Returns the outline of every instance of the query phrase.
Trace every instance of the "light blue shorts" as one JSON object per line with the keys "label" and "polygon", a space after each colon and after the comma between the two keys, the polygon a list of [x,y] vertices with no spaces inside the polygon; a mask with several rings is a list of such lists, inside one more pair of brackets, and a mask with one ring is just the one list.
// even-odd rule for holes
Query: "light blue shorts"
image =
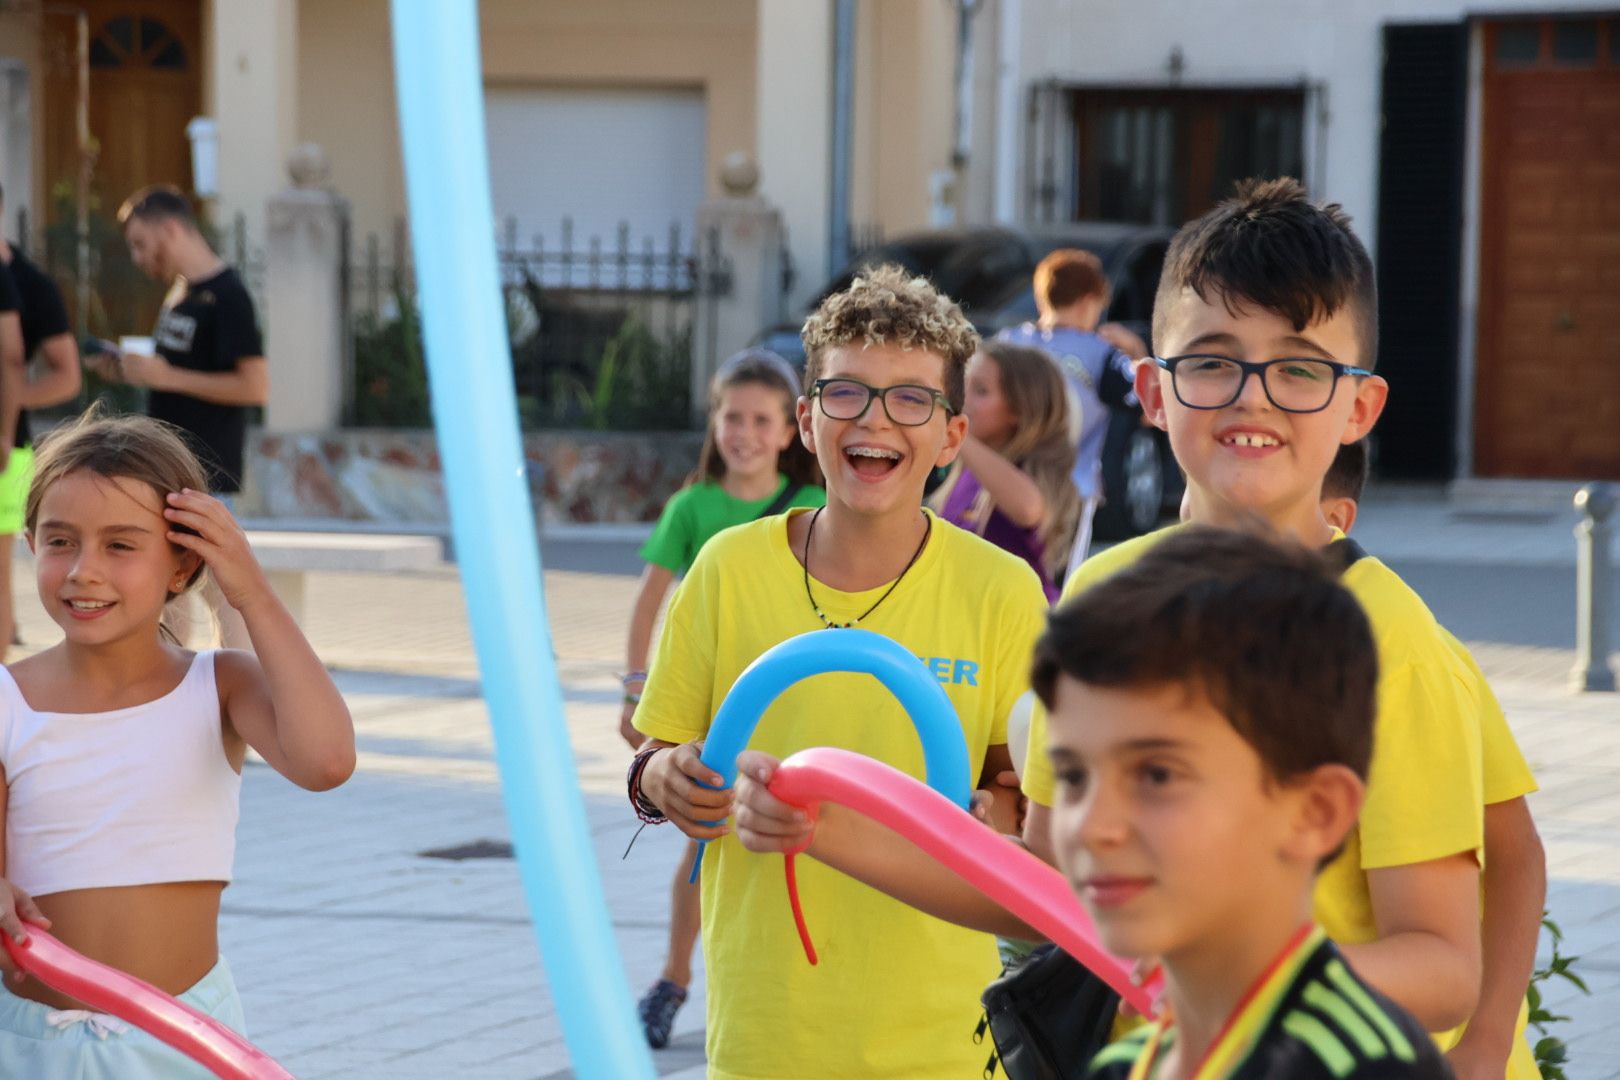
{"label": "light blue shorts", "polygon": [[[0,1077],[72,1080],[212,1080],[214,1074],[199,1063],[137,1028],[104,1014],[60,1011],[3,990],[0,994]],[[179,1000],[221,1022],[240,1033],[245,1033],[241,1003],[228,965],[223,956],[203,979],[179,996]]]}

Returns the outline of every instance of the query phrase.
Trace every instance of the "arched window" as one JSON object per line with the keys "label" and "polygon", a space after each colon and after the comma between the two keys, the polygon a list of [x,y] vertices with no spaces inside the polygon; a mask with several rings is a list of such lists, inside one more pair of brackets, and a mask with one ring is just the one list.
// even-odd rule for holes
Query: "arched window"
{"label": "arched window", "polygon": [[91,67],[104,69],[124,67],[179,71],[186,69],[188,59],[184,46],[162,21],[149,17],[119,16],[107,20],[91,38],[89,58]]}

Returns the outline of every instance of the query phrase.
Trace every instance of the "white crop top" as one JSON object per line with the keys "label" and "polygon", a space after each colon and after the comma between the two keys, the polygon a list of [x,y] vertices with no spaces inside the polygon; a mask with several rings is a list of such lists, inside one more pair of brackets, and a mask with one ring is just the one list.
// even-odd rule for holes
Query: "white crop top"
{"label": "white crop top", "polygon": [[213,651],[197,653],[176,689],[151,702],[102,713],[42,713],[30,707],[8,670],[0,669],[0,759],[9,788],[6,809],[6,877],[34,897],[68,890],[187,881],[231,881],[241,778],[226,759]]}

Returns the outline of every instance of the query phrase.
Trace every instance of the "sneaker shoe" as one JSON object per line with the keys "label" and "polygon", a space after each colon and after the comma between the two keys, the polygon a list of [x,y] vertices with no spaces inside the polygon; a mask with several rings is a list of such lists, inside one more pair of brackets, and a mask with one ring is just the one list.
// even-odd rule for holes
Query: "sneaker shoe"
{"label": "sneaker shoe", "polygon": [[654,1049],[664,1049],[670,1039],[674,1018],[688,996],[687,990],[668,980],[661,979],[638,1001],[638,1014],[642,1022],[648,1043]]}

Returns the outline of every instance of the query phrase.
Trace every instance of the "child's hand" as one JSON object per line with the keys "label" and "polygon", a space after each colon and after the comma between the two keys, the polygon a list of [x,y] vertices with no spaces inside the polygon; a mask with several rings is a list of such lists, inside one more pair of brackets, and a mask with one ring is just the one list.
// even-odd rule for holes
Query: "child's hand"
{"label": "child's hand", "polygon": [[[28,894],[8,880],[0,879],[0,931],[10,936],[13,941],[20,943],[26,938],[26,931],[22,920],[26,919],[48,929],[51,922],[40,910]],[[23,983],[27,975],[18,967],[4,948],[0,948],[0,973],[14,985]]]}
{"label": "child's hand", "polygon": [[619,732],[632,751],[638,751],[648,737],[633,726],[633,719],[636,707],[635,703],[626,702],[623,706],[619,723]]}
{"label": "child's hand", "polygon": [[731,816],[732,789],[721,787],[725,780],[701,762],[702,741],[694,740],[654,754],[644,768],[641,780],[641,790],[682,832],[693,839],[711,840],[727,834],[729,827],[723,823],[716,825],[705,824]]}
{"label": "child's hand", "polygon": [[251,549],[245,533],[226,506],[213,496],[189,490],[168,494],[165,516],[172,526],[182,526],[195,532],[186,532],[172,527],[167,535],[169,540],[199,555],[206,564],[224,598],[239,611],[256,600],[271,594],[268,582]]}
{"label": "child's hand", "polygon": [[747,850],[762,853],[797,853],[809,848],[814,832],[815,820],[807,811],[781,801],[769,792],[768,786],[780,764],[778,759],[758,751],[744,751],[738,758],[739,777],[735,800],[736,836]]}
{"label": "child's hand", "polygon": [[[1021,790],[1021,780],[1014,770],[1003,770],[996,775],[993,789],[977,789],[971,797],[969,810],[973,817],[1000,833],[1011,835],[1021,835],[1028,806],[1028,800]],[[1013,791],[1015,798],[1000,815],[1003,820],[996,821],[997,797],[1000,793],[996,788]],[[1005,820],[1008,811],[1014,815],[1011,821]]]}

